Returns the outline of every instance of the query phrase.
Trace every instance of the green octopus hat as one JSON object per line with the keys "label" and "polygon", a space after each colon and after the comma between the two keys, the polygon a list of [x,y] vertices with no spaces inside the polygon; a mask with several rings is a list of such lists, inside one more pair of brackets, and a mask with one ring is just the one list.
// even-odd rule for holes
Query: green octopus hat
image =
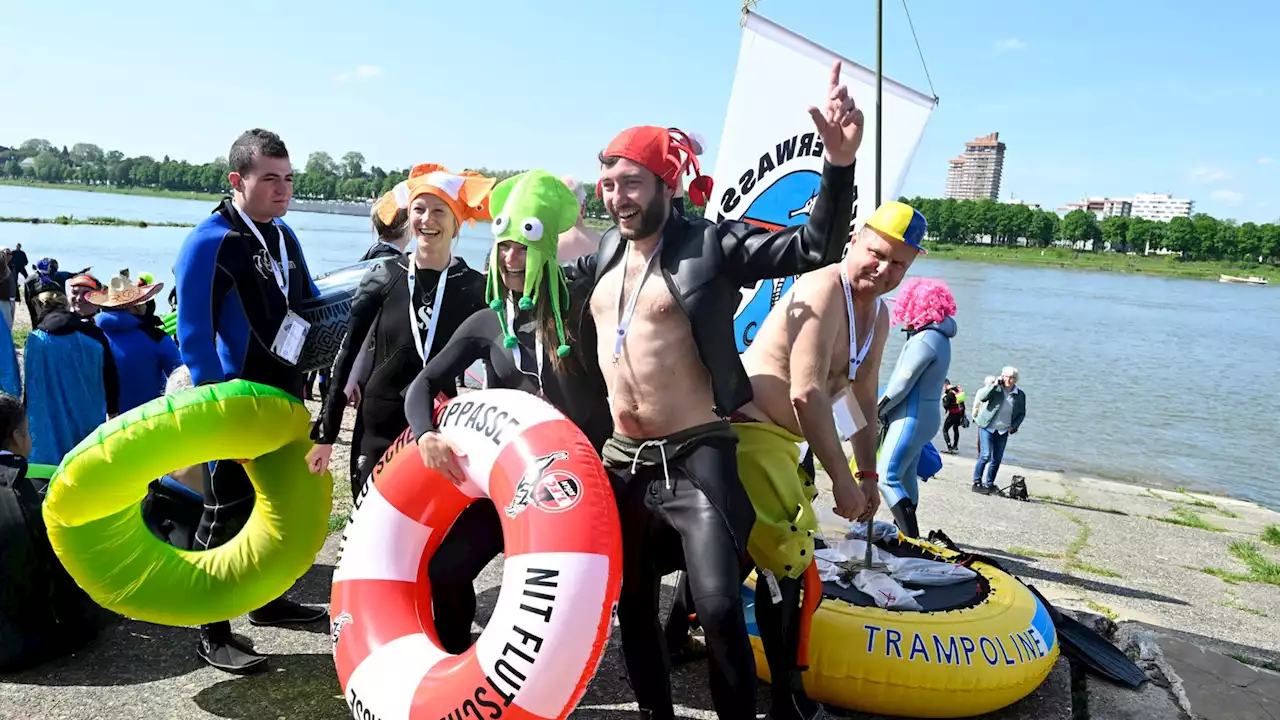
{"label": "green octopus hat", "polygon": [[568,307],[568,285],[562,269],[557,262],[558,239],[560,234],[572,228],[576,222],[580,209],[577,197],[559,178],[544,170],[531,170],[504,180],[495,187],[490,196],[493,233],[496,241],[491,252],[486,289],[486,301],[492,309],[498,311],[506,348],[515,347],[517,342],[513,329],[509,328],[503,306],[506,290],[500,276],[498,244],[509,241],[517,242],[527,247],[524,293],[519,302],[519,309],[533,310],[542,282],[546,280],[559,335],[558,356],[565,357],[571,351],[565,340],[563,316]]}

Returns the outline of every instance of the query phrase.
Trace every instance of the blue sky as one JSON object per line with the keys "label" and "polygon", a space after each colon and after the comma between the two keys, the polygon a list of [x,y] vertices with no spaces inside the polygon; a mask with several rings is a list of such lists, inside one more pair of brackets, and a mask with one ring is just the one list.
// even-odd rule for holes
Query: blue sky
{"label": "blue sky", "polygon": [[[59,144],[87,141],[130,154],[170,155],[200,163],[224,154],[234,136],[249,126],[265,126],[283,135],[299,167],[314,150],[363,152],[370,163],[392,168],[429,160],[455,166],[536,167],[594,177],[594,156],[618,130],[642,122],[696,129],[709,140],[708,163],[713,161],[739,48],[738,0],[700,0],[617,3],[594,0],[387,1],[358,3],[325,0],[221,4],[0,0],[0,145],[40,136]],[[955,0],[908,0],[940,102],[904,186],[905,195],[942,195],[947,159],[961,153],[965,140],[997,130],[1008,145],[1003,192],[1052,208],[1084,196],[1167,191],[1196,200],[1198,211],[1257,222],[1280,219],[1280,56],[1276,49],[1280,4],[1224,0],[1210,4],[1186,1],[962,2]],[[874,3],[869,0],[762,0],[759,13],[868,67],[874,63]],[[885,73],[923,91],[928,89],[900,0],[885,0]]]}

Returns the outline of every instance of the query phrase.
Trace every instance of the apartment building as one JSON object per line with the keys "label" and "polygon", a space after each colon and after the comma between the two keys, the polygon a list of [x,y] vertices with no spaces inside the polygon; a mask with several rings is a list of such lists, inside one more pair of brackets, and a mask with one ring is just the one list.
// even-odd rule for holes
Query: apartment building
{"label": "apartment building", "polygon": [[1006,145],[998,140],[998,132],[994,132],[986,136],[980,137],[966,143],[964,154],[949,161],[946,194],[948,198],[971,200],[986,198],[997,200],[999,195]]}
{"label": "apartment building", "polygon": [[1194,204],[1193,200],[1173,198],[1169,193],[1136,193],[1131,200],[1132,207],[1131,216],[1155,221],[1167,221],[1175,217],[1190,217],[1193,212]]}

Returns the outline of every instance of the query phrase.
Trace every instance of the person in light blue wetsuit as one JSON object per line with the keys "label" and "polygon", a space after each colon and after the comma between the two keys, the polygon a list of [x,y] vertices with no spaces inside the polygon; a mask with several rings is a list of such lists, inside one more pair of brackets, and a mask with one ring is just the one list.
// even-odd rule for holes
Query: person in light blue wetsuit
{"label": "person in light blue wetsuit", "polygon": [[950,341],[957,333],[955,300],[943,282],[928,278],[916,278],[904,283],[895,300],[892,318],[894,324],[901,324],[909,335],[901,351],[898,361],[878,403],[878,413],[884,434],[877,462],[877,471],[881,479],[880,488],[900,530],[909,537],[918,537],[916,510],[918,503],[918,465],[923,448],[939,430],[942,422],[940,406],[943,384],[948,374],[951,357]]}

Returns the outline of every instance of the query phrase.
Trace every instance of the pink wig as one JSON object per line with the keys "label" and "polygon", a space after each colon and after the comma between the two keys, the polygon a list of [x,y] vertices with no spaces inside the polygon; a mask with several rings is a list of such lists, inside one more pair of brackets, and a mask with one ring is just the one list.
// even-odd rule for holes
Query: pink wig
{"label": "pink wig", "polygon": [[943,281],[931,278],[912,278],[904,283],[897,294],[892,310],[892,322],[914,328],[921,328],[931,323],[940,322],[947,317],[954,316],[956,312],[956,303],[949,289]]}

